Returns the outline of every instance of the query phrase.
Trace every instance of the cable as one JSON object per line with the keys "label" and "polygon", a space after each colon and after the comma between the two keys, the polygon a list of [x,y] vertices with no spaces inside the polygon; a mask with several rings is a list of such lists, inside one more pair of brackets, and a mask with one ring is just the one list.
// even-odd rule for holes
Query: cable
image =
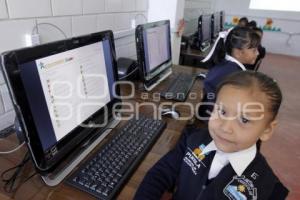
{"label": "cable", "polygon": [[137,17],[140,16],[142,16],[145,22],[147,22],[147,17],[142,13],[137,13],[134,18],[135,21],[137,21]]}
{"label": "cable", "polygon": [[[5,192],[10,193],[14,191],[14,190],[18,188],[13,186],[15,186],[15,182],[17,178],[18,178],[21,171],[27,162],[29,161],[30,157],[28,151],[24,156],[24,157],[20,164],[19,164],[14,167],[8,169],[1,173],[1,178],[4,183],[4,184],[3,188]],[[14,173],[8,178],[5,178],[5,175],[9,172],[13,170],[16,169]],[[33,177],[33,175],[30,176]],[[27,182],[27,179],[26,180]]]}
{"label": "cable", "polygon": [[37,30],[37,33],[39,33],[38,28],[39,25],[46,25],[51,26],[55,28],[60,31],[65,38],[67,38],[67,36],[63,30],[57,26],[51,23],[37,23],[32,30],[32,35],[33,35],[35,30]]}
{"label": "cable", "polygon": [[124,75],[121,79],[120,77],[119,80],[123,80],[130,76],[131,75],[138,70],[138,67],[135,68],[135,69],[130,72],[130,73],[125,76]]}
{"label": "cable", "polygon": [[9,154],[14,152],[20,149],[25,143],[24,141],[23,143],[22,143],[13,149],[8,151],[2,152],[0,152],[0,154]]}
{"label": "cable", "polygon": [[35,172],[29,176],[21,183],[15,188],[15,192],[17,192],[21,186],[31,179],[33,177],[39,173]]}

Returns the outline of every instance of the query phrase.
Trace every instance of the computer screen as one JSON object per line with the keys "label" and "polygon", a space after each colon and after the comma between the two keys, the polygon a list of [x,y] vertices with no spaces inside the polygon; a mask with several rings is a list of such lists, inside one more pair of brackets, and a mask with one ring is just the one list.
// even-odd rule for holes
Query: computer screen
{"label": "computer screen", "polygon": [[171,72],[171,50],[170,27],[170,23],[168,19],[163,21],[153,22],[137,26],[136,31],[136,38],[137,58],[142,78],[146,90],[150,90],[154,88],[159,82],[168,76]]}
{"label": "computer screen", "polygon": [[200,46],[204,46],[209,44],[211,41],[211,15],[201,15],[199,18],[199,22],[198,26],[199,32],[199,36]]}
{"label": "computer screen", "polygon": [[119,89],[114,84],[117,79],[115,52],[113,40],[113,35],[111,31],[105,31],[33,47],[12,51],[2,54],[1,58],[2,62],[2,66],[18,118],[23,132],[26,136],[27,143],[37,168],[42,172],[47,172],[51,171],[72,151],[76,148],[79,148],[81,143],[93,137],[97,134],[101,134],[101,130],[110,119],[112,115],[112,107],[118,101]]}
{"label": "computer screen", "polygon": [[220,21],[221,17],[220,16],[220,12],[217,12],[213,14],[212,17],[212,38],[216,38],[218,35],[220,31]]}
{"label": "computer screen", "polygon": [[184,29],[183,36],[188,37],[190,37],[195,34],[198,30],[198,19],[197,18],[193,19],[185,20],[185,25]]}

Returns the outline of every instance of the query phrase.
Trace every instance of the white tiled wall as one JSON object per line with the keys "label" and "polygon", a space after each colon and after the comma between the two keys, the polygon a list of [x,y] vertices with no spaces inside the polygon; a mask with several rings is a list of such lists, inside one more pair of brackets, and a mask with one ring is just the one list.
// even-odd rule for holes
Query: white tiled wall
{"label": "white tiled wall", "polygon": [[[148,0],[25,0],[0,0],[0,53],[9,50],[20,48],[25,46],[25,35],[39,32],[41,43],[45,43],[70,37],[109,29],[114,31],[115,35],[115,44],[117,57],[127,57],[136,58],[136,53],[134,35],[134,31],[131,30],[131,20],[136,19],[138,24],[145,22],[145,17],[140,16],[147,16],[148,4]],[[12,106],[2,74],[0,74],[0,130],[12,124],[15,116]]]}
{"label": "white tiled wall", "polygon": [[5,0],[0,0],[0,19],[4,19],[9,17],[8,16],[6,4]]}
{"label": "white tiled wall", "polygon": [[65,37],[59,30],[55,28],[51,25],[49,24],[52,24],[56,26],[62,30],[67,37],[71,37],[72,35],[72,18],[69,16],[62,16],[64,17],[46,18],[40,18],[35,21],[39,24],[38,29],[39,34],[42,36],[41,39],[41,43],[49,42],[59,40],[66,38]]}
{"label": "white tiled wall", "polygon": [[97,17],[97,29],[98,31],[103,30],[114,30],[114,20],[115,14],[102,14]]}
{"label": "white tiled wall", "polygon": [[72,17],[72,34],[73,36],[77,36],[86,34],[94,32],[98,31],[97,30],[97,16],[95,15],[89,15],[85,16],[78,16]]}
{"label": "white tiled wall", "polygon": [[28,1],[20,0],[9,0],[8,3],[8,9],[9,17],[12,18],[20,18],[37,17],[50,16],[51,14],[50,0],[32,0]]}
{"label": "white tiled wall", "polygon": [[215,0],[186,0],[185,3],[184,18],[187,20],[191,20],[199,17],[201,14],[212,13],[214,8],[214,4]]}
{"label": "white tiled wall", "polygon": [[124,0],[105,0],[105,8],[107,12],[121,12],[122,10],[122,1]]}
{"label": "white tiled wall", "polygon": [[83,3],[83,14],[90,14],[101,13],[105,12],[105,0],[84,0]]}
{"label": "white tiled wall", "polygon": [[52,8],[53,14],[54,16],[69,15],[81,15],[82,13],[82,0],[52,0]]}
{"label": "white tiled wall", "polygon": [[5,112],[7,112],[13,109],[11,99],[10,99],[7,86],[4,84],[0,86],[0,91],[2,95],[2,99]]}

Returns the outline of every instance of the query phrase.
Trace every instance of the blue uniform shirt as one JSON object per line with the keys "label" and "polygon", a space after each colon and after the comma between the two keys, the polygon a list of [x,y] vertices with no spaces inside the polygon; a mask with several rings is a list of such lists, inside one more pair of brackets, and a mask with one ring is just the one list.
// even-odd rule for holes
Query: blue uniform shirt
{"label": "blue uniform shirt", "polygon": [[211,152],[203,156],[201,152],[212,140],[207,129],[197,129],[189,128],[184,130],[182,135],[176,147],[159,160],[149,171],[135,194],[134,200],[159,200],[165,191],[173,192],[172,200],[238,200],[242,199],[275,200],[282,200],[286,198],[288,191],[273,172],[262,155],[257,151],[255,157],[241,175],[237,174],[229,162],[216,177],[210,180],[208,178],[209,170],[216,152]]}
{"label": "blue uniform shirt", "polygon": [[235,72],[243,70],[247,70],[246,69],[243,64],[242,64],[238,61],[232,57],[227,55],[225,59],[220,63],[214,66],[208,73],[204,81],[204,92],[210,97],[212,97],[207,100],[210,102],[215,102],[216,92],[216,90],[218,86],[222,81],[225,77]]}

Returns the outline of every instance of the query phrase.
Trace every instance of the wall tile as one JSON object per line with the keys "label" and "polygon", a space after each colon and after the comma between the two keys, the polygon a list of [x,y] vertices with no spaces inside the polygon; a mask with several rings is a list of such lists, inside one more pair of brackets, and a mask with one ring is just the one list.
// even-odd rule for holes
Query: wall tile
{"label": "wall tile", "polygon": [[0,85],[4,84],[5,81],[3,75],[2,70],[0,70]]}
{"label": "wall tile", "polygon": [[130,29],[131,27],[131,15],[128,13],[123,13],[119,14],[115,14],[114,16],[115,18],[114,22],[115,20],[115,30],[123,30]]}
{"label": "wall tile", "polygon": [[148,0],[136,0],[136,10],[139,11],[147,11],[148,9]]}
{"label": "wall tile", "polygon": [[[62,30],[67,37],[71,37],[72,36],[71,23],[71,17],[58,17],[54,18],[42,18],[37,20],[38,25],[38,29],[40,36],[41,43],[51,42],[52,41],[61,40],[65,38],[65,36],[58,29],[53,26],[49,25],[51,24],[55,25],[56,26]],[[51,23],[48,25],[49,24],[39,24],[42,23]]]}
{"label": "wall tile", "polygon": [[135,0],[122,0],[122,11],[124,12],[128,12],[135,11],[136,7],[135,9],[136,6],[134,5],[136,4]]}
{"label": "wall tile", "polygon": [[135,12],[137,13],[133,13],[129,14],[132,16],[130,16],[131,20],[135,19],[136,22],[135,23],[136,26],[140,24],[148,23],[147,22],[147,13],[141,12]]}
{"label": "wall tile", "polygon": [[105,0],[105,11],[108,12],[121,12],[122,10],[122,0]]}
{"label": "wall tile", "polygon": [[126,36],[128,37],[123,37],[119,39],[115,39],[115,46],[122,46],[127,45],[131,43],[135,43],[135,35],[133,32],[133,34]]}
{"label": "wall tile", "polygon": [[[0,116],[5,113],[4,105],[2,100],[1,93],[0,95]],[[0,130],[1,130],[1,129],[0,128]]]}
{"label": "wall tile", "polygon": [[4,19],[8,18],[7,8],[6,5],[5,0],[0,0],[0,19]]}
{"label": "wall tile", "polygon": [[108,30],[113,30],[115,29],[114,22],[114,14],[101,14],[103,15],[98,15],[97,18],[97,31]]}
{"label": "wall tile", "polygon": [[87,16],[73,17],[72,20],[72,32],[73,36],[77,36],[86,34],[90,33],[97,32],[97,16],[95,15],[91,16]]}
{"label": "wall tile", "polygon": [[132,57],[136,55],[135,43],[131,43],[133,44],[130,44],[122,46],[116,47],[116,52],[117,58],[122,57]]}
{"label": "wall tile", "polygon": [[21,0],[7,0],[7,3],[9,15],[10,18],[19,18],[38,17],[50,16],[52,15],[51,11],[51,7],[50,0],[25,0],[27,1]]}
{"label": "wall tile", "polygon": [[94,14],[101,13],[105,11],[105,0],[83,0],[83,14]]}
{"label": "wall tile", "polygon": [[0,91],[2,98],[3,103],[5,111],[6,112],[7,112],[13,109],[11,98],[10,98],[7,86],[6,85],[6,84],[0,86]]}
{"label": "wall tile", "polygon": [[30,19],[26,20],[18,20],[4,21],[0,21],[0,31],[1,29],[0,36],[1,34],[0,41],[0,53],[4,51],[10,50],[18,48],[25,47],[26,43],[25,42],[25,35],[27,34],[31,34],[32,30],[33,29],[35,25],[35,21],[33,19]]}
{"label": "wall tile", "polygon": [[2,130],[8,127],[13,124],[14,124],[15,116],[15,115],[14,111],[9,111],[11,112],[5,113],[6,114],[0,116],[0,130]]}
{"label": "wall tile", "polygon": [[52,8],[53,14],[54,16],[69,15],[81,15],[82,13],[82,4],[81,0],[52,0]]}

